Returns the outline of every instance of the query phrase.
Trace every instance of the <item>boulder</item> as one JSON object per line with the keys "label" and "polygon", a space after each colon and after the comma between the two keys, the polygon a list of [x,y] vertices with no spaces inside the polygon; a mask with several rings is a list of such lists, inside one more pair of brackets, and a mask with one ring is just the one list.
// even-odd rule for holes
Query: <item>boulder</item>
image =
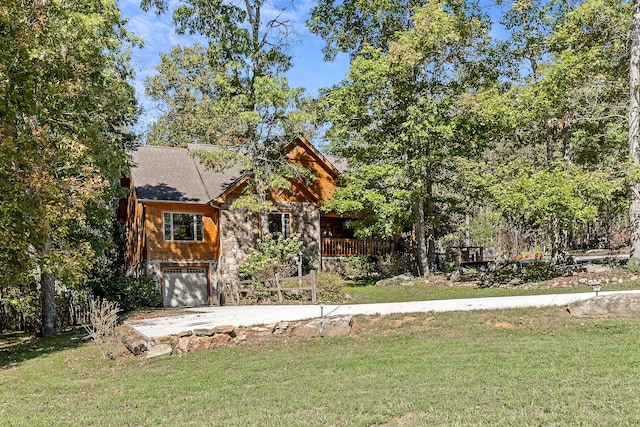
{"label": "boulder", "polygon": [[404,274],[396,276],[390,278],[384,279],[377,281],[375,286],[379,287],[383,286],[403,284],[411,284],[410,282],[414,277],[409,274]]}
{"label": "boulder", "polygon": [[172,353],[172,347],[167,344],[158,344],[151,347],[147,353],[146,359],[150,359],[154,358],[170,356]]}
{"label": "boulder", "polygon": [[176,351],[177,349],[180,353],[184,353],[188,352],[190,338],[187,336],[188,337],[184,337],[180,338],[176,346]]}
{"label": "boulder", "polygon": [[220,346],[225,345],[232,341],[233,338],[228,334],[217,334],[213,337],[212,344],[212,345],[216,346]]}
{"label": "boulder", "polygon": [[315,319],[307,323],[296,328],[293,333],[297,336],[308,338],[320,336],[321,337],[329,337],[346,336],[349,334],[354,323],[354,316],[338,316],[336,317],[330,317]]}
{"label": "boulder", "polygon": [[236,332],[234,326],[230,325],[221,325],[214,328],[216,334],[225,334],[231,337],[232,338],[236,336]]}
{"label": "boulder", "polygon": [[190,352],[211,348],[213,345],[214,337],[210,336],[194,336],[189,339],[188,350]]}
{"label": "boulder", "polygon": [[640,294],[616,294],[612,295],[606,295],[594,297],[587,300],[574,302],[567,305],[566,309],[571,315],[578,316],[631,316],[640,314]]}

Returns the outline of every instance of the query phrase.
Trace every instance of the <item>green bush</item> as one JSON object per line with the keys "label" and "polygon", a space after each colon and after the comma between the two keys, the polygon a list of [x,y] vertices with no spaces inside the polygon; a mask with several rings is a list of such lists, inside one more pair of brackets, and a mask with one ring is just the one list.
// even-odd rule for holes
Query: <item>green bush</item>
{"label": "green bush", "polygon": [[316,284],[317,300],[325,302],[341,302],[345,299],[344,283],[343,279],[339,275],[328,273],[319,272],[316,276]]}
{"label": "green bush", "polygon": [[562,270],[558,264],[553,261],[537,261],[527,264],[525,264],[522,269],[522,277],[525,282],[537,282],[551,279],[562,275]]}
{"label": "green bush", "polygon": [[269,236],[259,243],[258,249],[250,249],[247,257],[238,270],[238,278],[241,280],[252,280],[258,283],[265,283],[273,281],[276,273],[284,278],[295,274],[298,257],[301,247],[301,242],[296,238],[281,238],[274,239]]}
{"label": "green bush", "polygon": [[368,277],[378,269],[379,258],[375,256],[360,256],[358,257],[345,257],[340,260],[340,266],[345,277],[350,278],[359,278]]}
{"label": "green bush", "polygon": [[93,292],[97,296],[118,304],[119,308],[124,312],[128,312],[138,308],[147,307],[157,307],[161,305],[161,299],[160,295],[156,289],[153,279],[145,277],[139,277],[121,276],[113,280],[97,282],[92,284]]}
{"label": "green bush", "polygon": [[40,330],[41,324],[41,310],[40,293],[31,287],[8,287],[0,291],[0,332],[20,330],[36,332]]}

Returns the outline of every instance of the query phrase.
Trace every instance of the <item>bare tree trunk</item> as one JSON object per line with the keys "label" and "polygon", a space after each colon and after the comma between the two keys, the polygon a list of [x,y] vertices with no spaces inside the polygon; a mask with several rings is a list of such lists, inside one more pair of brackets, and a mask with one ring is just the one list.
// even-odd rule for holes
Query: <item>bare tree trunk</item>
{"label": "bare tree trunk", "polygon": [[[41,292],[42,326],[42,334],[45,336],[52,336],[56,331],[56,318],[55,295],[55,284],[54,279],[51,274],[45,271],[41,271],[40,280]],[[47,242],[40,245],[39,250],[41,258],[45,256],[49,253],[51,244]]]}
{"label": "bare tree trunk", "polygon": [[[640,80],[640,0],[635,0],[633,14],[633,27],[631,36],[632,42],[630,60],[630,93],[628,135],[629,155],[632,161],[633,165],[636,169],[640,167],[640,148],[638,138],[640,113],[639,109],[640,103],[640,92],[639,88]],[[640,183],[635,181],[630,184],[630,205],[629,210],[631,234],[630,239],[630,261],[636,264],[640,264]]]}
{"label": "bare tree trunk", "polygon": [[571,121],[567,118],[564,122],[562,131],[563,141],[563,159],[566,167],[572,166],[572,149],[571,138],[572,134],[571,129]]}
{"label": "bare tree trunk", "polygon": [[416,229],[416,242],[417,246],[416,251],[417,251],[416,256],[419,269],[420,269],[419,274],[426,277],[429,273],[429,264],[428,249],[426,239],[425,213],[424,210],[424,201],[421,197],[416,204],[416,214],[417,218]]}
{"label": "bare tree trunk", "polygon": [[557,262],[561,262],[565,260],[566,242],[566,232],[564,228],[560,219],[557,215],[554,215],[551,226],[552,230],[551,234],[552,238],[552,259]]}

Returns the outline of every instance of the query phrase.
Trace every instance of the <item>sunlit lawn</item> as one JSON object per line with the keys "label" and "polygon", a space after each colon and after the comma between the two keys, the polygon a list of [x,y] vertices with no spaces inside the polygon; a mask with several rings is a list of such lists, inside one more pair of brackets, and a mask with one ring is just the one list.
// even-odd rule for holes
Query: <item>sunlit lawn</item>
{"label": "sunlit lawn", "polygon": [[[489,297],[547,294],[556,293],[569,293],[592,292],[592,287],[586,284],[572,287],[565,287],[551,288],[542,286],[529,288],[518,287],[506,288],[479,288],[472,286],[456,286],[453,281],[451,285],[431,284],[422,284],[417,280],[415,285],[388,285],[379,287],[375,286],[375,279],[352,282],[348,282],[345,291],[349,295],[351,303],[375,303],[432,300]],[[640,289],[640,280],[621,282],[602,285],[602,291],[627,290]]]}
{"label": "sunlit lawn", "polygon": [[0,425],[21,426],[52,425],[104,426],[211,425],[236,426],[327,426],[554,425],[558,426],[639,425],[640,417],[640,319],[617,319],[605,320],[573,318],[559,308],[549,308],[358,318],[352,337],[299,340],[282,336],[258,346],[208,350],[148,361],[133,358],[114,361],[103,360],[94,345],[82,342],[70,333],[18,347],[0,347]]}

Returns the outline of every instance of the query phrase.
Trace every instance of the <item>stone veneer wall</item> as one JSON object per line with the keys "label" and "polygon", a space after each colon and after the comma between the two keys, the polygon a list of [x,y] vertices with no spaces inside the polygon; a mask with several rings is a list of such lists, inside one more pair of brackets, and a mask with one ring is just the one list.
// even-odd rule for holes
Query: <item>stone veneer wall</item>
{"label": "stone veneer wall", "polygon": [[[219,278],[223,283],[228,284],[236,281],[236,273],[238,268],[246,258],[248,249],[256,247],[259,237],[259,227],[257,215],[240,210],[234,210],[222,209],[220,213],[220,234],[221,260],[219,274]],[[312,268],[318,269],[320,264],[320,211],[318,207],[310,203],[283,203],[278,205],[279,211],[292,213],[294,233],[300,234],[303,243],[302,248],[303,256],[309,263]]]}
{"label": "stone veneer wall", "polygon": [[220,214],[220,261],[219,280],[226,284],[236,281],[236,273],[238,268],[247,256],[247,249],[255,247],[259,234],[258,220],[256,216],[243,210],[235,210],[221,209]]}

